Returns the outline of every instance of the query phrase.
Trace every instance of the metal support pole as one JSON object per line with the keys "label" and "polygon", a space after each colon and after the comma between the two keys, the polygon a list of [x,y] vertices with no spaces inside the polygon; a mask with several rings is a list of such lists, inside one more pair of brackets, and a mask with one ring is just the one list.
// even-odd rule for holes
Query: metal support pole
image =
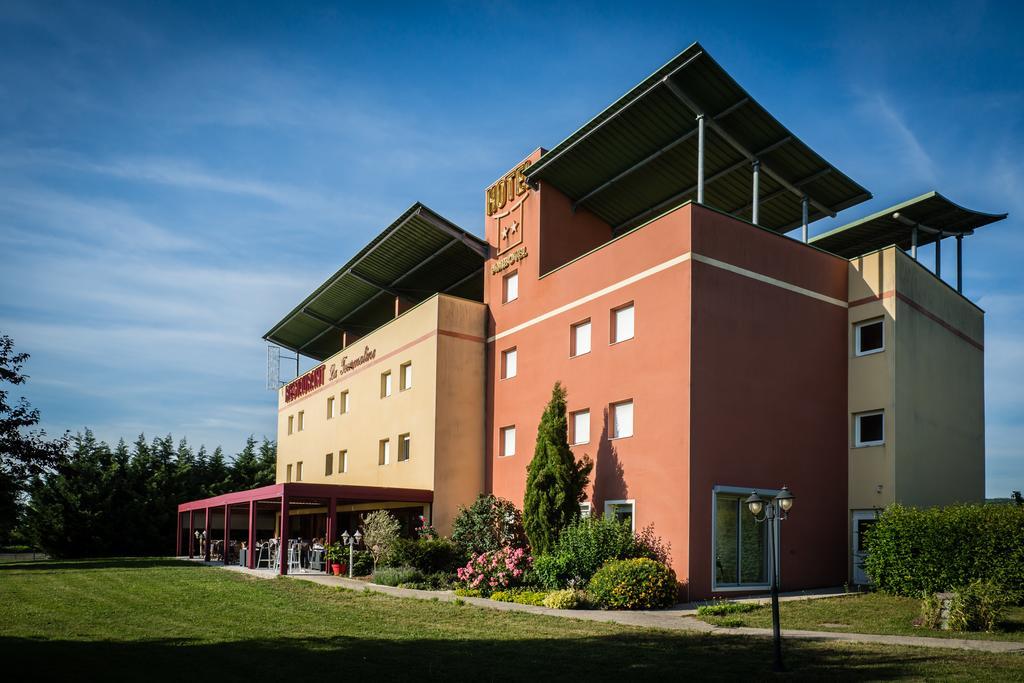
{"label": "metal support pole", "polygon": [[327,546],[332,544],[337,540],[336,525],[336,511],[337,499],[332,496],[328,501],[327,533],[326,538]]}
{"label": "metal support pole", "polygon": [[918,229],[916,225],[912,227],[911,234],[911,255],[913,259],[917,260],[918,234]]}
{"label": "metal support pole", "polygon": [[255,553],[256,531],[256,501],[250,500],[248,515],[249,519],[246,564],[249,569],[254,569],[256,560]]}
{"label": "metal support pole", "polygon": [[766,507],[768,518],[770,549],[772,559],[771,568],[771,597],[773,628],[773,652],[774,656],[773,671],[780,672],[785,670],[782,658],[781,643],[781,634],[778,597],[779,589],[779,574],[778,570],[779,562],[779,548],[776,525],[776,516],[775,503],[769,503]]}
{"label": "metal support pole", "polygon": [[192,560],[194,553],[194,510],[189,510],[188,514],[189,516],[189,524],[188,547],[188,558]]}
{"label": "metal support pole", "polygon": [[752,205],[752,217],[751,222],[756,225],[758,225],[759,217],[759,184],[760,162],[756,160],[752,163],[753,169]]}
{"label": "metal support pole", "polygon": [[205,507],[205,522],[204,526],[205,542],[205,548],[203,552],[204,561],[209,562],[210,560],[210,544],[212,540],[212,535],[210,531],[210,507]]}
{"label": "metal support pole", "polygon": [[704,161],[705,159],[705,118],[703,114],[697,115],[698,133],[698,152],[697,175],[697,202],[703,206],[705,199]]}
{"label": "metal support pole", "polygon": [[224,538],[222,552],[222,558],[223,564],[227,565],[228,563],[230,538],[230,505],[224,505]]}
{"label": "metal support pole", "polygon": [[802,222],[802,241],[806,244],[809,240],[809,201],[806,195],[801,198]]}
{"label": "metal support pole", "polygon": [[943,238],[943,233],[941,230],[936,237],[935,246],[935,275],[941,279],[941,241]]}
{"label": "metal support pole", "polygon": [[348,569],[349,579],[353,578],[354,551],[355,539],[353,536],[348,541],[349,548],[350,552]]}
{"label": "metal support pole", "polygon": [[177,512],[176,529],[176,548],[175,557],[181,557],[181,541],[182,531],[181,516],[182,516],[180,511]]}
{"label": "metal support pole", "polygon": [[956,257],[957,279],[957,292],[962,294],[963,277],[962,266],[962,241],[963,235],[959,233],[956,237]]}
{"label": "metal support pole", "polygon": [[289,509],[289,501],[287,495],[283,493],[281,500],[281,512],[280,535],[279,553],[280,563],[279,573],[285,576],[288,572],[288,567],[289,555],[288,540],[289,525],[288,521]]}

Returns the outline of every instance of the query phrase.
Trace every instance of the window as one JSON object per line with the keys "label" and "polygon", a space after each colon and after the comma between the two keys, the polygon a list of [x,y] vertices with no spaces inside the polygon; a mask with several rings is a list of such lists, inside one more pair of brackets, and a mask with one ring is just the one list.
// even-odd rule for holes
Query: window
{"label": "window", "polygon": [[884,444],[884,411],[875,411],[871,412],[861,413],[854,416],[854,442],[856,447],[876,446]]}
{"label": "window", "polygon": [[339,458],[338,469],[339,473],[346,473],[348,470],[348,455],[347,450],[341,450],[339,453]]}
{"label": "window", "polygon": [[582,410],[572,413],[573,438],[572,445],[584,444],[589,443],[590,437],[590,410]]}
{"label": "window", "polygon": [[297,415],[297,431],[303,431],[304,427],[304,411],[299,411]]}
{"label": "window", "polygon": [[381,466],[389,464],[390,460],[390,443],[388,439],[384,439],[379,441],[379,465]]}
{"label": "window", "polygon": [[630,529],[635,531],[635,501],[631,500],[613,500],[611,501],[606,501],[604,514],[606,518],[611,518],[621,523],[628,522]]}
{"label": "window", "polygon": [[571,326],[570,352],[570,356],[574,357],[586,354],[591,351],[591,323],[589,319]]}
{"label": "window", "polygon": [[612,421],[612,438],[623,438],[633,436],[634,426],[634,418],[633,401],[629,400],[611,405]]}
{"label": "window", "polygon": [[503,280],[503,302],[508,303],[517,299],[518,297],[518,271],[505,276]]}
{"label": "window", "polygon": [[515,426],[503,427],[500,431],[501,437],[501,456],[511,456],[515,454],[516,442],[516,430]]}
{"label": "window", "polygon": [[296,481],[302,481],[303,463],[300,461],[296,463]]}
{"label": "window", "polygon": [[392,393],[392,376],[390,370],[381,374],[380,385],[380,392],[381,398],[389,397]]}
{"label": "window", "polygon": [[517,348],[513,347],[502,352],[502,364],[501,373],[502,379],[506,379],[515,377],[517,373]]}
{"label": "window", "polygon": [[591,503],[584,501],[579,504],[580,510],[580,514],[581,518],[591,518],[592,512]]}
{"label": "window", "polygon": [[[745,504],[746,495],[714,492],[714,587],[730,586],[763,585],[768,583],[767,524],[757,523]],[[762,497],[775,495],[761,492]]]}
{"label": "window", "polygon": [[335,415],[335,397],[331,396],[327,398],[327,419],[332,419]]}
{"label": "window", "polygon": [[404,391],[412,388],[412,375],[411,362],[406,362],[400,366],[400,390]]}
{"label": "window", "polygon": [[868,355],[880,352],[884,350],[884,320],[881,318],[856,323],[854,327],[855,333],[855,356],[861,356]]}
{"label": "window", "polygon": [[410,457],[411,440],[409,434],[403,434],[399,436],[399,447],[398,460],[399,462],[408,461]]}
{"label": "window", "polygon": [[293,468],[292,464],[287,464],[286,469],[286,482],[291,482],[292,480],[292,476]]}
{"label": "window", "polygon": [[331,476],[333,473],[333,453],[327,453],[325,457],[325,476]]}
{"label": "window", "polygon": [[345,391],[340,394],[340,399],[339,414],[347,414],[349,411],[349,391]]}
{"label": "window", "polygon": [[611,342],[616,343],[628,340],[634,338],[634,305],[631,303],[612,311],[611,332]]}
{"label": "window", "polygon": [[293,433],[294,423],[294,416],[288,416],[287,429],[287,434],[290,435]]}

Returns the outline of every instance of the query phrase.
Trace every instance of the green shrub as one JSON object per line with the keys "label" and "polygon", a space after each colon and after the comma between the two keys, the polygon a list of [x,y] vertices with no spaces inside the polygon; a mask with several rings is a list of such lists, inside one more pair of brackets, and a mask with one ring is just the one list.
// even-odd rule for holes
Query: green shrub
{"label": "green shrub", "polygon": [[521,548],[527,545],[521,513],[511,501],[490,495],[482,495],[469,507],[460,506],[458,514],[453,523],[452,540],[468,555],[500,550],[505,547]]}
{"label": "green shrub", "polygon": [[544,555],[534,558],[532,570],[533,576],[538,584],[542,587],[550,589],[556,589],[565,585],[564,578],[567,573],[561,558],[551,555]]}
{"label": "green shrub", "polygon": [[491,600],[538,606],[543,606],[547,593],[514,588],[512,589],[492,592],[490,596]]}
{"label": "green shrub", "polygon": [[554,609],[585,609],[588,605],[587,595],[582,591],[574,589],[565,589],[563,590],[557,590],[547,594],[543,601],[543,606]]}
{"label": "green shrub", "polygon": [[[373,571],[373,557],[368,551],[362,550],[355,550],[352,555],[353,559],[352,566],[352,570],[353,576],[369,576]],[[347,555],[346,562],[347,564]]]}
{"label": "green shrub", "polygon": [[891,594],[913,597],[952,590],[959,586],[966,586],[977,580],[990,581],[1006,590],[1015,590],[1024,584],[1024,508],[1010,505],[965,505],[940,508],[918,509],[894,505],[886,509],[868,531],[866,537],[868,553],[864,568],[878,589]]}
{"label": "green shrub", "polygon": [[1001,620],[1008,602],[1009,596],[1002,587],[990,581],[982,581],[978,580],[958,589],[950,603],[949,628],[955,631],[994,631]]}
{"label": "green shrub", "polygon": [[463,597],[482,597],[482,592],[478,589],[461,588],[457,588],[453,591],[455,595]]}
{"label": "green shrub", "polygon": [[929,594],[922,600],[921,615],[919,619],[915,624],[924,628],[935,629],[941,628],[941,601],[936,594]]}
{"label": "green shrub", "polygon": [[741,617],[733,615],[720,618],[715,623],[715,625],[728,628],[736,628],[744,626],[745,622]]}
{"label": "green shrub", "polygon": [[699,606],[696,613],[700,616],[722,616],[749,612],[755,610],[760,606],[755,603],[740,603],[723,601]]}
{"label": "green shrub", "polygon": [[400,584],[407,584],[420,581],[423,575],[417,569],[410,567],[400,567],[382,566],[377,568],[373,575],[373,582],[379,585],[392,586],[397,586]]}
{"label": "green shrub", "polygon": [[665,565],[649,558],[634,558],[623,560],[613,560],[607,563],[596,572],[589,583],[588,591],[601,607],[612,609],[648,609],[670,607],[676,602],[678,587],[674,571]]}
{"label": "green shrub", "polygon": [[464,565],[468,559],[466,553],[452,540],[445,538],[417,540],[402,539],[395,545],[390,560],[393,565],[409,566],[417,569],[425,575],[443,572],[454,575],[457,568]]}

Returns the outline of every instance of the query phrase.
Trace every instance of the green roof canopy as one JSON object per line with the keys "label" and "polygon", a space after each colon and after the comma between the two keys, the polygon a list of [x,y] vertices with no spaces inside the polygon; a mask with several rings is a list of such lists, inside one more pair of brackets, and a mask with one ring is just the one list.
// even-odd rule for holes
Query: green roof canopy
{"label": "green roof canopy", "polygon": [[846,258],[853,258],[892,245],[907,249],[911,248],[913,228],[917,227],[917,245],[922,246],[935,241],[941,231],[944,236],[970,234],[975,229],[1005,219],[1007,214],[991,214],[970,210],[956,204],[937,192],[932,191],[857,220],[811,239],[812,245]]}
{"label": "green roof canopy", "polygon": [[346,329],[362,335],[378,327],[394,317],[396,295],[416,304],[441,291],[481,302],[483,298],[482,268],[489,252],[487,243],[460,228],[419,202],[412,206],[263,336],[265,340],[317,360],[323,360],[341,349],[341,330]]}
{"label": "green roof canopy", "polygon": [[697,43],[693,44],[539,159],[525,172],[530,182],[548,181],[572,199],[575,207],[584,206],[620,232],[697,197],[698,115],[705,116],[705,204],[745,219],[751,218],[752,161],[760,160],[759,225],[782,233],[802,224],[802,194],[808,197],[810,222],[871,198],[870,193],[823,159],[769,114]]}

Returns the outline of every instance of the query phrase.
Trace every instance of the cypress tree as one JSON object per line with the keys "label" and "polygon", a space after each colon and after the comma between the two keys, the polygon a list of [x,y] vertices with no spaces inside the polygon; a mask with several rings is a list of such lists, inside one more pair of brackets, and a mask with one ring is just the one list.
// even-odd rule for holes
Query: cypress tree
{"label": "cypress tree", "polygon": [[589,457],[576,462],[570,449],[567,436],[566,391],[559,381],[553,387],[552,396],[543,413],[538,429],[534,455],[528,467],[523,518],[526,533],[534,555],[544,554],[551,551],[562,529],[579,516],[579,503],[584,497],[592,466]]}

